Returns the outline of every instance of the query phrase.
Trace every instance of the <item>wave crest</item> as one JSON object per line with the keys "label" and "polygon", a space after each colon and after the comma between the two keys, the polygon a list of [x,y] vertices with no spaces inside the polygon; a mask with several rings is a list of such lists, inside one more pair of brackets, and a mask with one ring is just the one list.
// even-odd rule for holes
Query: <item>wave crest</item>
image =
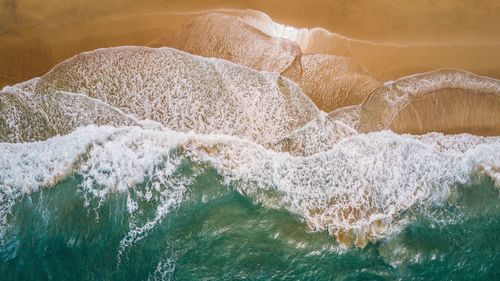
{"label": "wave crest", "polygon": [[[223,183],[229,183],[242,193],[267,206],[274,208],[283,208],[301,217],[314,231],[327,230],[345,245],[363,246],[367,243],[387,236],[404,224],[403,212],[412,208],[424,213],[437,204],[444,204],[457,184],[467,182],[472,178],[488,175],[499,182],[498,168],[500,164],[499,138],[476,138],[464,135],[459,136],[430,135],[419,140],[409,136],[401,136],[388,132],[382,132],[351,136],[324,152],[308,157],[296,157],[289,154],[272,151],[249,141],[229,136],[188,134],[171,131],[147,130],[135,127],[117,129],[89,127],[64,136],[37,143],[19,144],[1,144],[0,148],[5,152],[0,157],[2,193],[5,198],[34,190],[42,185],[53,184],[69,173],[80,173],[83,178],[82,188],[89,195],[104,201],[110,192],[126,192],[148,178],[157,183],[150,187],[159,191],[158,199],[166,204],[160,204],[157,217],[146,225],[134,227],[127,243],[132,243],[164,217],[170,209],[180,204],[191,178],[172,177],[184,159],[209,164],[221,174]],[[135,213],[137,203],[130,197],[129,211]],[[54,151],[72,147],[66,154],[58,156]],[[457,142],[468,143],[464,146],[449,145]],[[140,200],[150,199],[144,191]],[[6,193],[6,185],[11,191]]]}

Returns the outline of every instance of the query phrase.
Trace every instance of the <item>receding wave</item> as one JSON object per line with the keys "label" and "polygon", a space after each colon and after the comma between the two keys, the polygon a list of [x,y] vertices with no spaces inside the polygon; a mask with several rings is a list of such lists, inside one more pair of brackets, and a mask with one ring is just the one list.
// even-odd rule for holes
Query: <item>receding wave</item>
{"label": "receding wave", "polygon": [[[17,82],[0,90],[0,273],[5,280],[71,279],[94,280],[159,280],[242,279],[261,280],[294,279],[376,280],[389,279],[491,279],[498,275],[495,266],[500,248],[495,232],[500,225],[500,81],[466,71],[498,78],[498,39],[479,34],[475,28],[435,40],[445,29],[433,32],[432,28],[449,22],[448,16],[413,26],[419,31],[389,30],[383,25],[413,21],[407,14],[430,17],[439,6],[399,4],[398,16],[382,20],[372,30],[379,30],[377,36],[356,26],[338,26],[338,32],[360,36],[360,40],[315,27],[314,16],[329,20],[324,28],[337,28],[338,17],[381,18],[377,5],[308,2],[308,10],[294,21],[287,13],[299,3],[266,4],[266,11],[284,22],[299,24],[295,27],[277,23],[264,13],[250,10],[204,9],[239,6],[218,1],[170,3],[152,13],[153,3],[130,4],[133,9],[117,12],[116,3],[106,3],[103,12],[94,4],[58,3],[65,16],[49,20],[49,5],[37,6],[48,30],[29,27],[31,17],[17,1],[8,1],[0,19],[0,28],[17,27],[3,32],[1,83]],[[77,10],[72,7],[87,7],[67,25],[60,24]],[[474,15],[493,16],[473,7],[460,9]],[[320,7],[349,7],[357,10],[320,11]],[[142,45],[104,48],[78,54],[83,50],[131,44]],[[492,33],[492,29],[482,24],[481,32]],[[18,83],[35,72],[39,77]],[[358,10],[362,6],[371,11],[365,15]],[[99,9],[97,17],[86,18]]]}
{"label": "receding wave", "polygon": [[284,38],[272,37],[247,24],[238,17],[219,13],[209,13],[209,14],[197,17],[191,22],[183,26],[174,34],[156,43],[168,46],[194,54],[206,57],[216,57],[244,65],[259,70],[282,72],[301,54],[300,47],[294,42]]}
{"label": "receding wave", "polygon": [[141,119],[148,119],[156,121],[171,129],[184,132],[215,133],[239,136],[264,144],[289,133],[316,117],[318,110],[312,102],[305,96],[297,85],[276,73],[260,72],[222,60],[202,58],[169,48],[121,47],[98,50],[81,54],[62,63],[40,78],[35,88],[36,94],[45,94],[57,91],[64,91],[84,94],[102,101],[127,113],[132,114]]}
{"label": "receding wave", "polygon": [[23,85],[19,85],[19,89],[15,87],[11,87],[3,90],[0,94],[0,142],[29,142],[47,139],[56,135],[63,135],[72,132],[75,128],[92,124],[122,126],[133,125],[137,125],[138,121],[134,118],[125,114],[119,110],[109,106],[98,100],[92,99],[84,95],[62,92],[52,92],[45,95],[38,95],[27,93],[21,90]]}
{"label": "receding wave", "polygon": [[[131,243],[149,229],[172,208],[180,204],[190,180],[185,178],[170,182],[170,176],[185,159],[210,165],[238,191],[271,208],[283,208],[303,219],[312,230],[328,230],[341,244],[363,246],[389,234],[405,223],[400,216],[407,210],[415,208],[423,212],[436,204],[442,204],[453,192],[455,186],[486,175],[499,184],[499,139],[473,136],[432,134],[420,136],[399,136],[390,132],[366,132],[393,128],[393,122],[415,97],[445,89],[462,89],[479,98],[485,94],[497,97],[499,82],[458,71],[443,71],[405,78],[378,88],[360,105],[343,108],[328,114],[320,112],[297,85],[276,73],[262,72],[216,59],[206,59],[168,48],[123,47],[97,50],[67,60],[39,79],[5,89],[1,97],[6,140],[11,142],[41,140],[59,134],[65,134],[80,126],[94,123],[118,126],[138,125],[138,120],[151,119],[166,127],[154,130],[136,127],[79,129],[70,135],[32,144],[2,145],[2,185],[7,186],[2,196],[5,201],[4,220],[12,199],[43,186],[51,186],[74,172],[85,177],[81,188],[91,196],[101,197],[111,192],[121,192],[142,182],[145,177],[153,177],[166,186],[176,186],[181,189],[160,192],[163,204],[157,218],[145,225],[136,227],[122,243]],[[72,145],[72,150],[59,157],[54,151],[66,145]],[[130,201],[129,209],[135,210],[138,203]],[[494,106],[491,112],[486,112],[490,118],[496,114]],[[442,109],[443,118],[448,118],[448,112]],[[468,122],[460,130],[467,132]]]}
{"label": "receding wave", "polygon": [[382,129],[391,129],[397,132],[419,134],[435,131],[452,134],[464,132],[479,135],[500,135],[500,121],[498,117],[500,112],[500,81],[457,70],[442,70],[433,72],[406,77],[393,82],[387,83],[373,92],[361,106],[360,118],[358,127],[361,132],[374,131]]}
{"label": "receding wave", "polygon": [[259,70],[279,72],[297,83],[319,108],[328,112],[340,107],[358,104],[379,84],[364,68],[347,57],[328,55],[304,55],[298,43],[282,36],[271,36],[276,33],[265,29],[271,25],[261,26],[253,19],[254,12],[211,13],[198,17],[181,28],[175,34],[155,43],[168,46],[194,54],[209,57],[215,57],[227,60]]}
{"label": "receding wave", "polygon": [[326,112],[330,112],[343,107],[360,104],[380,83],[371,77],[369,73],[360,65],[348,58],[337,56],[317,54],[313,55],[301,55],[299,66],[291,65],[288,69],[283,72],[283,75],[295,81],[302,89],[320,109]]}
{"label": "receding wave", "polygon": [[[391,234],[405,224],[403,213],[411,209],[432,216],[428,210],[447,201],[459,185],[487,176],[500,186],[500,139],[496,137],[479,137],[466,134],[446,135],[435,133],[416,136],[395,134],[387,131],[368,133],[388,129],[411,132],[411,122],[426,121],[409,119],[404,128],[405,109],[411,106],[418,117],[417,105],[434,113],[432,108],[414,101],[429,93],[435,97],[456,101],[453,90],[459,89],[459,97],[474,97],[479,105],[493,104],[470,123],[451,123],[459,107],[435,108],[433,130],[446,132],[447,127],[459,126],[458,132],[476,132],[471,124],[479,123],[478,128],[498,128],[493,120],[498,99],[498,81],[459,71],[447,70],[404,78],[377,88],[362,104],[339,109],[327,114],[319,111],[295,83],[275,73],[258,71],[221,60],[202,58],[169,48],[120,47],[93,51],[68,59],[40,78],[5,89],[0,96],[2,103],[4,141],[17,142],[41,140],[90,124],[111,125],[116,127],[89,127],[41,142],[25,144],[2,144],[2,157],[0,162],[2,190],[2,229],[8,229],[7,215],[16,199],[41,187],[48,187],[75,173],[84,178],[80,186],[86,197],[102,201],[110,193],[125,192],[150,177],[159,183],[139,198],[128,198],[128,209],[132,216],[142,200],[148,201],[154,193],[160,202],[156,216],[145,224],[133,227],[121,243],[120,253],[150,230],[173,209],[180,205],[194,177],[172,177],[185,161],[191,161],[200,167],[210,166],[235,190],[270,208],[284,209],[302,218],[313,231],[329,231],[343,245],[363,246]],[[158,126],[144,126],[146,118],[158,122]],[[62,156],[55,152],[61,149],[67,151]],[[484,96],[492,98],[480,103]]]}
{"label": "receding wave", "polygon": [[[248,10],[243,12],[233,13],[237,15],[248,24],[273,37],[286,38],[297,43],[304,54],[324,54],[348,57],[365,66],[377,80],[395,79],[399,77],[446,67],[458,68],[481,73],[498,78],[498,71],[492,67],[499,59],[497,50],[499,42],[477,42],[473,40],[461,40],[453,43],[445,42],[435,43],[426,41],[412,40],[408,42],[385,42],[356,39],[341,35],[320,27],[308,28],[299,28],[276,23],[266,14],[255,11]],[[478,56],[471,58],[470,53],[474,53]],[[390,29],[384,26],[384,30]]]}

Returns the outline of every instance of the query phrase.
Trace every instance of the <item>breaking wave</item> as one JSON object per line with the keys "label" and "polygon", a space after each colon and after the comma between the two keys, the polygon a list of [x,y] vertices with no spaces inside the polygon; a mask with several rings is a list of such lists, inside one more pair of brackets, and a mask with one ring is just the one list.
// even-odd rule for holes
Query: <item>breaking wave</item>
{"label": "breaking wave", "polygon": [[[223,13],[203,13],[175,33],[155,42],[169,47],[114,47],[82,53],[59,64],[43,76],[5,88],[0,93],[0,243],[8,245],[9,233],[15,230],[16,206],[22,199],[45,190],[61,188],[66,182],[82,196],[84,209],[97,214],[119,195],[126,196],[127,229],[118,246],[118,265],[126,261],[132,248],[161,225],[173,211],[182,207],[202,176],[212,170],[219,189],[225,188],[266,209],[283,211],[302,222],[313,232],[328,232],[340,246],[336,251],[389,240],[418,216],[424,216],[433,223],[450,224],[460,218],[436,211],[436,208],[460,204],[454,201],[464,186],[488,180],[497,192],[500,186],[500,81],[460,70],[444,69],[405,77],[382,84],[364,67],[351,58],[340,55],[312,54],[303,46],[316,36],[270,23],[267,18],[247,12],[227,11]],[[158,263],[155,274],[163,276],[172,272],[175,262],[170,256]],[[397,255],[389,245],[386,255]]]}
{"label": "breaking wave", "polygon": [[[346,138],[330,149],[307,157],[295,156],[270,150],[250,141],[223,135],[210,135],[188,134],[167,130],[142,129],[138,127],[87,127],[62,137],[53,138],[43,142],[20,144],[2,144],[1,168],[2,200],[10,201],[25,192],[32,192],[41,187],[48,187],[75,173],[83,177],[82,188],[86,195],[103,200],[112,192],[127,192],[148,178],[154,182],[150,190],[142,190],[143,198],[129,199],[128,208],[132,214],[141,203],[136,201],[155,198],[163,203],[156,212],[159,217],[165,215],[168,209],[181,203],[183,194],[193,178],[180,179],[172,176],[185,160],[189,160],[201,166],[205,164],[217,170],[225,184],[230,184],[238,191],[271,208],[284,208],[302,218],[312,230],[327,230],[336,237],[341,244],[363,246],[368,242],[384,237],[401,226],[401,214],[411,208],[417,208],[422,212],[437,204],[443,204],[454,190],[454,186],[486,176],[499,180],[498,170],[500,155],[499,138],[480,139],[466,135],[455,136],[429,135],[417,139],[410,136],[399,136],[390,132],[380,132]],[[154,225],[154,221],[149,225],[143,225],[129,235],[134,236]],[[2,217],[6,216],[8,210],[3,210]],[[456,147],[457,143],[462,145],[461,150]],[[57,151],[66,151],[62,156]]]}

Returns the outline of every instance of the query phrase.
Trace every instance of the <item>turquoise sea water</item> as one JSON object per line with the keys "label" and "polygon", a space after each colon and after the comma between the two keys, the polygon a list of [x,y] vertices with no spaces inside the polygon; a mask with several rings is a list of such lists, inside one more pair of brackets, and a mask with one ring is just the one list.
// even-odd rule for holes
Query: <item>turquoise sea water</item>
{"label": "turquoise sea water", "polygon": [[[303,64],[300,52],[288,61],[290,49],[275,58],[287,58],[285,73],[296,73],[302,87],[278,73],[259,71],[219,59],[200,57],[174,49],[124,46],[84,52],[59,64],[43,76],[0,90],[0,280],[373,280],[500,280],[500,198],[500,145],[494,99],[500,91],[500,81],[459,70],[441,70],[409,76],[374,87],[360,106],[350,106],[327,113],[320,110],[303,90],[318,97],[349,100],[358,87],[365,88],[365,73],[342,58],[316,56]],[[398,134],[389,130],[401,122],[427,133],[427,118],[409,118],[415,108],[413,101],[433,103],[426,111],[432,111],[437,131],[460,133],[451,135],[435,132],[418,135]],[[241,52],[246,61],[271,66],[274,55],[244,57],[249,52]],[[446,96],[456,92],[458,103],[447,104]],[[476,131],[494,135],[489,137],[467,134]],[[210,45],[225,49],[214,37]],[[262,40],[279,46],[284,40]]]}
{"label": "turquoise sea water", "polygon": [[70,175],[51,188],[44,188],[17,198],[8,217],[8,227],[0,245],[0,280],[326,280],[500,280],[500,201],[497,193],[488,177],[479,183],[459,186],[451,201],[432,210],[433,218],[409,210],[402,214],[409,222],[398,233],[362,248],[341,248],[327,232],[313,232],[296,216],[284,210],[266,208],[230,186],[225,185],[216,171],[208,166],[201,167],[202,173],[195,173],[192,162],[185,161],[178,170],[176,177],[193,177],[183,201],[166,215],[160,217],[152,227],[134,236],[130,231],[156,219],[161,200],[141,200],[133,217],[127,210],[128,195],[133,198],[138,192],[155,183],[155,179],[145,179],[139,186],[128,193],[114,193],[101,200],[90,197],[81,185],[82,179],[79,174]]}

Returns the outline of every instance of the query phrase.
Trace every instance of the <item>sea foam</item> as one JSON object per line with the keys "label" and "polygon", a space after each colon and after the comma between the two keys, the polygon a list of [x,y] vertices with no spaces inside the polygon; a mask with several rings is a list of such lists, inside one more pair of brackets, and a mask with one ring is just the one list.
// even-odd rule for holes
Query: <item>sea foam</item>
{"label": "sea foam", "polygon": [[[134,216],[140,201],[156,200],[160,203],[155,218],[143,225],[133,225],[129,234],[122,242],[123,251],[163,219],[171,209],[181,204],[185,192],[192,182],[193,177],[174,176],[184,159],[214,167],[222,177],[223,183],[229,184],[243,194],[271,208],[285,209],[301,218],[315,231],[327,230],[343,244],[361,246],[384,237],[400,228],[405,223],[401,218],[404,211],[414,209],[423,212],[435,205],[444,204],[457,185],[486,175],[498,181],[498,168],[500,164],[500,139],[491,137],[484,142],[469,136],[427,136],[419,140],[411,136],[400,136],[390,132],[379,132],[348,137],[326,151],[306,157],[273,151],[251,141],[223,135],[186,134],[168,130],[149,130],[136,127],[87,127],[65,136],[53,138],[43,142],[20,144],[0,144],[0,150],[7,152],[0,155],[1,183],[3,200],[36,190],[40,186],[52,185],[71,173],[81,174],[83,180],[79,188],[90,198],[104,200],[112,193],[133,191],[141,196],[129,197],[128,210]],[[459,149],[439,149],[445,143],[463,142],[465,139],[469,144]],[[138,185],[146,179],[152,182],[145,187]],[[9,211],[4,208],[2,217]]]}
{"label": "sea foam", "polygon": [[36,94],[46,94],[58,91],[64,91],[84,94],[102,101],[140,119],[150,119],[158,122],[171,129],[184,132],[211,133],[239,136],[264,144],[289,133],[315,118],[319,112],[315,105],[306,97],[295,83],[274,73],[260,72],[222,60],[198,57],[170,48],[120,47],[99,50],[81,54],[62,63],[40,78],[35,88]]}

